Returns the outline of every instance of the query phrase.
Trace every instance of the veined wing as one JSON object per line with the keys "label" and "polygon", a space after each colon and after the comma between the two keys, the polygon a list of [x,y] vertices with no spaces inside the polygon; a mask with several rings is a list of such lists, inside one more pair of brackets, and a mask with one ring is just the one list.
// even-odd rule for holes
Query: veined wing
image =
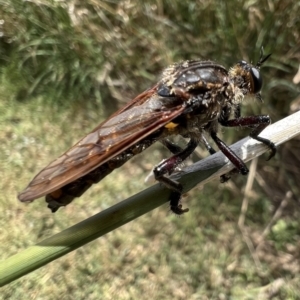
{"label": "veined wing", "polygon": [[152,97],[147,97],[147,92],[141,93],[142,97],[133,99],[134,104],[126,106],[101,124],[61,156],[55,160],[34,177],[25,190],[19,194],[18,198],[22,201],[30,201],[52,192],[85,175],[122,152],[148,136],[171,121],[183,112],[185,107],[180,99],[172,98],[165,98],[152,93]]}

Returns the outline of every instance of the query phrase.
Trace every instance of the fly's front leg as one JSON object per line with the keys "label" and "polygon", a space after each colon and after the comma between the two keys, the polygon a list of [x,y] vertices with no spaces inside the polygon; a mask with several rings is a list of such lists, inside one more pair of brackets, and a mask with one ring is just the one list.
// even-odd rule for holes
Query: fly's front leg
{"label": "fly's front leg", "polygon": [[167,159],[163,161],[158,165],[154,168],[153,172],[156,180],[162,183],[166,186],[172,191],[170,197],[170,209],[176,214],[180,215],[188,211],[188,209],[182,209],[182,205],[180,204],[180,200],[182,193],[183,189],[182,185],[178,182],[169,178],[170,177],[164,176],[167,174],[172,174],[172,173],[180,163],[181,163],[189,156],[193,153],[198,144],[197,139],[191,138],[186,148]]}
{"label": "fly's front leg", "polygon": [[219,123],[224,126],[229,127],[237,127],[237,126],[253,128],[254,129],[250,132],[249,136],[258,141],[259,141],[268,146],[271,151],[271,152],[267,160],[271,159],[276,153],[276,147],[274,143],[267,139],[258,136],[271,122],[270,117],[267,115],[257,115],[259,116],[255,116],[241,117],[229,120],[223,120]]}

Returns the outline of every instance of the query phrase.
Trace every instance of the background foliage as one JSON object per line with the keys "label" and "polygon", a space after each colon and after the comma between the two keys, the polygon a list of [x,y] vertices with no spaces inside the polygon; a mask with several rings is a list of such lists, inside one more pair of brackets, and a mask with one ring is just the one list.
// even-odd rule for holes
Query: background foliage
{"label": "background foliage", "polygon": [[[156,82],[162,69],[173,62],[185,59],[213,59],[228,67],[241,59],[257,62],[260,46],[273,55],[262,70],[264,79],[263,104],[248,100],[243,109],[243,114],[270,114],[274,123],[299,108],[299,85],[294,84],[292,80],[297,71],[300,59],[300,4],[296,1],[281,0],[269,1],[136,1],[132,0],[116,1],[34,1],[0,0],[0,164],[2,177],[0,202],[2,207],[0,225],[0,254],[3,259],[48,236],[144,188],[143,178],[158,161],[169,154],[157,145],[115,172],[70,206],[53,215],[46,209],[43,201],[37,201],[28,206],[16,202],[16,195],[36,173],[52,159],[63,152],[111,112]],[[276,157],[267,163],[260,159],[256,172],[247,178],[255,177],[253,187],[245,191],[247,177],[237,176],[225,186],[215,182],[189,194],[185,201],[191,211],[180,219],[169,213],[168,207],[163,207],[109,235],[5,287],[2,294],[7,298],[19,299],[20,295],[28,295],[28,299],[100,299],[137,299],[146,294],[156,299],[297,299],[299,292],[299,252],[300,248],[299,229],[299,140],[295,139],[280,148]],[[232,130],[223,131],[223,139],[229,144],[246,135],[245,130]],[[249,203],[244,222],[238,224],[243,199]]]}

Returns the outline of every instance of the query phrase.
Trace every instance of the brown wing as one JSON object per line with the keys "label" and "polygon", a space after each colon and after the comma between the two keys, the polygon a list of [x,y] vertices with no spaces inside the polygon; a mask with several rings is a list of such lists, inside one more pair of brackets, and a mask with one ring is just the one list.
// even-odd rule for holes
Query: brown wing
{"label": "brown wing", "polygon": [[160,97],[151,90],[142,93],[138,98],[133,99],[134,103],[128,105],[121,109],[110,118],[102,123],[65,153],[51,163],[39,173],[33,179],[25,190],[19,194],[18,198],[22,201],[31,201],[44,195],[48,194],[85,175],[144,138],[168,123],[183,112],[185,106],[177,99],[172,102],[172,99]]}

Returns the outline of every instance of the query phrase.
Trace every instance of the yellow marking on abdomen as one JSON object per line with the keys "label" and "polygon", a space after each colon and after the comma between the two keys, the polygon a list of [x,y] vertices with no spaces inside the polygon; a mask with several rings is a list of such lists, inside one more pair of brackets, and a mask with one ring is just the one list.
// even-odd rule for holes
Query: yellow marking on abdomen
{"label": "yellow marking on abdomen", "polygon": [[171,130],[177,127],[179,124],[172,122],[171,122],[167,124],[166,123],[165,128],[166,128],[170,130]]}

